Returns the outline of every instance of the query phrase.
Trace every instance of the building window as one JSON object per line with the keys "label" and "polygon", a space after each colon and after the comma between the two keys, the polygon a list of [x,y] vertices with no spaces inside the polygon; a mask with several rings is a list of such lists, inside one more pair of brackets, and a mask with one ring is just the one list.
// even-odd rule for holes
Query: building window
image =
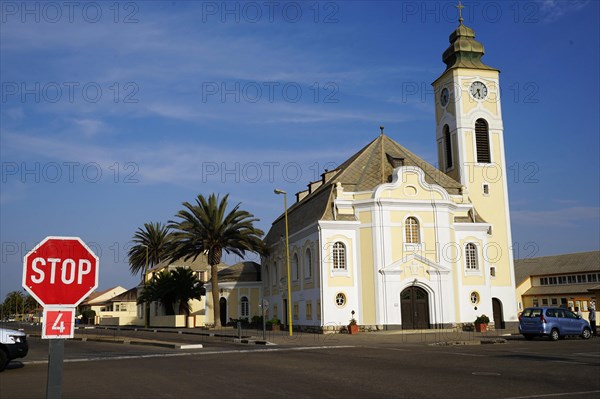
{"label": "building window", "polygon": [[451,136],[448,125],[445,125],[443,130],[444,140],[444,147],[446,162],[446,169],[448,169],[452,168],[453,164],[452,154],[451,141]]}
{"label": "building window", "polygon": [[272,284],[273,286],[277,286],[278,274],[278,269],[276,261],[273,266],[272,280]]}
{"label": "building window", "polygon": [[558,299],[556,298],[551,298],[551,304],[554,306],[558,305]]}
{"label": "building window", "polygon": [[496,275],[496,268],[495,266],[491,266],[490,269],[490,275],[491,277],[495,277]]}
{"label": "building window", "polygon": [[295,252],[293,258],[292,263],[293,277],[293,281],[298,281],[300,278],[299,261],[298,256]]}
{"label": "building window", "polygon": [[297,302],[296,301],[293,305],[293,318],[296,320],[300,319],[299,318],[299,306]]}
{"label": "building window", "polygon": [[420,242],[419,233],[419,223],[416,218],[412,217],[408,217],[405,222],[405,229],[406,243],[413,244],[417,244]]}
{"label": "building window", "polygon": [[466,268],[468,270],[479,270],[478,263],[477,249],[474,243],[468,243],[465,248],[465,252]]}
{"label": "building window", "polygon": [[310,249],[307,248],[305,252],[305,260],[304,258],[305,266],[305,278],[312,278],[312,255]]}
{"label": "building window", "polygon": [[489,132],[488,124],[485,120],[480,118],[475,123],[475,135],[476,147],[477,163],[490,163],[491,161],[490,153]]}
{"label": "building window", "polygon": [[321,304],[319,299],[316,304],[316,316],[318,320],[321,320]]}
{"label": "building window", "polygon": [[346,249],[345,245],[341,242],[336,242],[333,246],[333,270],[346,270]]}
{"label": "building window", "polygon": [[339,307],[343,307],[346,303],[346,298],[345,294],[341,293],[337,293],[335,299],[336,305]]}
{"label": "building window", "polygon": [[479,303],[480,298],[478,293],[474,291],[470,295],[470,300],[472,304],[476,304]]}
{"label": "building window", "polygon": [[240,310],[240,316],[243,317],[248,317],[249,315],[249,302],[247,297],[243,296],[241,299],[240,304],[241,305]]}
{"label": "building window", "polygon": [[310,301],[306,303],[306,319],[308,320],[312,320],[312,304]]}
{"label": "building window", "polygon": [[489,185],[487,184],[483,184],[483,194],[485,195],[489,195]]}

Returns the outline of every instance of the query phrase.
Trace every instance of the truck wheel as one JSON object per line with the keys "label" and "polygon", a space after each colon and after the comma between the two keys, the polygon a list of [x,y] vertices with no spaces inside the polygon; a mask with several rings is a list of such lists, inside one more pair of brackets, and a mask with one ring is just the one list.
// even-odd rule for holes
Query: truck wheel
{"label": "truck wheel", "polygon": [[560,337],[558,329],[552,329],[551,334],[550,332],[550,337],[552,341],[558,341]]}

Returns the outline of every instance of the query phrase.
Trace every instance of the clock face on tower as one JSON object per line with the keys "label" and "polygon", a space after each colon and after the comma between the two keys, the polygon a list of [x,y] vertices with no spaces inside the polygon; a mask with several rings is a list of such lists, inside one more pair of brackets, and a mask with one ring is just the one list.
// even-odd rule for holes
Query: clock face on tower
{"label": "clock face on tower", "polygon": [[449,98],[449,92],[447,88],[445,88],[441,91],[440,98],[440,103],[442,107],[444,107],[448,104]]}
{"label": "clock face on tower", "polygon": [[479,81],[476,81],[471,84],[470,88],[470,92],[473,97],[478,100],[484,99],[487,97],[488,91],[488,90],[484,83],[483,83]]}

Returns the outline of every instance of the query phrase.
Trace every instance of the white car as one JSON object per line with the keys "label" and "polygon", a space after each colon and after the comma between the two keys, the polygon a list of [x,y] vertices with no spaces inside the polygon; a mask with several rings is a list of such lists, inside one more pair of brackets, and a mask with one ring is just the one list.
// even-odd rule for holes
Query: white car
{"label": "white car", "polygon": [[28,344],[25,332],[10,329],[0,328],[0,372],[2,372],[11,360],[25,357],[28,352]]}

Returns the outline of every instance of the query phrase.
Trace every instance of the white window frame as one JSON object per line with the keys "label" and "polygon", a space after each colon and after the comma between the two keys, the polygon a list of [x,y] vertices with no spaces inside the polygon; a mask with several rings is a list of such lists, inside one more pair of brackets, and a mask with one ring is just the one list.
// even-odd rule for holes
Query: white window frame
{"label": "white window frame", "polygon": [[[332,263],[331,266],[331,270],[333,274],[347,274],[349,270],[348,265],[348,245],[344,242],[340,240],[336,240],[331,247],[331,259]],[[343,265],[339,265],[340,258],[339,251],[343,249]],[[338,267],[335,267],[337,263]],[[341,248],[338,247],[341,245]]]}
{"label": "white window frame", "polygon": [[[480,274],[481,270],[478,247],[475,242],[469,242],[464,245],[465,265],[465,272],[473,274]],[[474,254],[470,253],[474,250]],[[472,266],[474,262],[474,267]]]}
{"label": "white window frame", "polygon": [[247,296],[242,296],[240,299],[240,318],[247,317],[251,316],[250,315],[250,309],[249,300]]}

